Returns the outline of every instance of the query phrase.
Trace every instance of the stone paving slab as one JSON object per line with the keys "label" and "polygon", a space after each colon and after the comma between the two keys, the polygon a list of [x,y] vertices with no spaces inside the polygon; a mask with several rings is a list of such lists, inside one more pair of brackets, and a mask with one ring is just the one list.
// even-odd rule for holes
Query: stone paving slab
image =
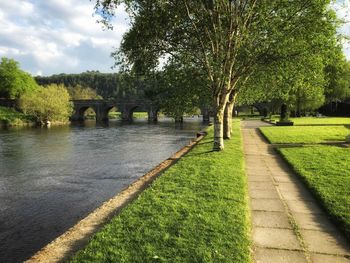
{"label": "stone paving slab", "polygon": [[268,126],[268,124],[258,121],[244,121],[242,129],[248,181],[252,219],[252,235],[254,246],[254,258],[256,262],[297,262],[312,262],[316,263],[333,262],[337,263],[350,262],[350,248],[349,243],[330,221],[313,197],[310,192],[282,159],[256,129],[261,126]]}
{"label": "stone paving slab", "polygon": [[269,228],[281,228],[290,229],[292,228],[289,222],[288,218],[284,212],[277,212],[259,211],[255,210],[257,211],[252,211],[252,215],[253,223],[254,226]]}
{"label": "stone paving slab", "polygon": [[329,255],[319,254],[312,254],[311,257],[312,262],[315,263],[350,263],[350,259],[342,256]]}
{"label": "stone paving slab", "polygon": [[259,189],[253,189],[251,190],[250,191],[250,197],[254,199],[260,199],[258,198],[269,199],[278,199],[280,198],[276,190],[274,189],[265,190]]}
{"label": "stone paving slab", "polygon": [[249,189],[255,189],[268,190],[272,189],[270,190],[275,190],[275,187],[273,183],[271,182],[250,182],[248,185]]}
{"label": "stone paving slab", "polygon": [[330,223],[329,219],[324,215],[308,213],[293,213],[294,220],[295,220],[298,225],[301,229],[312,230],[316,230],[320,231],[324,230],[331,231],[336,231],[336,229],[334,225]]}
{"label": "stone paving slab", "polygon": [[254,251],[255,253],[255,261],[259,263],[307,263],[307,261],[305,257],[302,252],[298,251],[283,250],[279,249],[274,249],[258,248]]}
{"label": "stone paving slab", "polygon": [[307,200],[300,199],[298,200],[286,200],[286,202],[289,208],[292,212],[303,213],[322,214],[323,214],[323,211],[321,209],[315,202]]}
{"label": "stone paving slab", "polygon": [[282,202],[278,199],[251,199],[251,206],[252,210],[263,211],[277,212],[281,211],[284,212],[284,207]]}
{"label": "stone paving slab", "polygon": [[253,228],[253,240],[255,244],[259,247],[270,248],[274,248],[290,250],[301,250],[301,247],[296,236],[293,231],[289,229],[269,228],[256,227]]}
{"label": "stone paving slab", "polygon": [[251,182],[270,182],[271,180],[271,178],[269,176],[265,175],[261,175],[261,176],[254,174],[255,175],[251,175],[248,177],[248,181]]}
{"label": "stone paving slab", "polygon": [[346,255],[350,256],[350,248],[348,245],[346,239],[334,232],[318,231],[312,230],[301,230],[301,233],[307,245],[310,252],[314,252],[327,254],[340,255]]}

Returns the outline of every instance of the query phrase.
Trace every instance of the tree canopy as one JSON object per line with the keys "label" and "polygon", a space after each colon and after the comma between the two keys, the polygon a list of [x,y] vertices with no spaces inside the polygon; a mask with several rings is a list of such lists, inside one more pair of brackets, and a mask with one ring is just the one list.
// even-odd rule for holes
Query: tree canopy
{"label": "tree canopy", "polygon": [[131,80],[129,74],[115,73],[103,73],[96,71],[89,71],[78,74],[60,74],[49,76],[39,76],[35,77],[36,81],[41,85],[58,84],[63,84],[64,86],[73,88],[76,87],[88,87],[96,91],[97,95],[98,95],[105,99],[120,99],[129,96],[136,98],[143,95],[143,91],[138,86],[134,85],[130,85]]}
{"label": "tree canopy", "polygon": [[55,121],[64,122],[68,120],[72,113],[73,109],[69,94],[66,88],[62,85],[51,84],[51,85],[45,87],[41,87],[35,91],[30,93],[26,93],[21,96],[20,101],[20,109],[26,114],[33,116],[37,122],[44,123],[48,121]]}
{"label": "tree canopy", "polygon": [[0,97],[13,99],[15,98],[19,98],[22,94],[36,90],[38,86],[34,79],[33,79],[31,75],[23,71],[19,67],[19,63],[14,60],[3,57],[0,64]]}
{"label": "tree canopy", "polygon": [[154,70],[167,60],[169,56],[180,61],[184,58],[191,63],[199,70],[203,70],[206,74],[208,87],[211,91],[212,105],[215,113],[214,120],[215,131],[214,150],[223,150],[223,127],[225,106],[234,103],[239,90],[239,86],[262,65],[267,65],[276,61],[292,60],[312,51],[316,53],[335,45],[335,14],[329,8],[330,0],[297,0],[293,1],[285,0],[260,1],[256,0],[228,1],[224,0],[194,1],[185,0],[177,1],[156,0],[152,1],[130,0],[97,0],[96,8],[104,18],[103,22],[108,26],[111,17],[119,4],[124,3],[131,17],[131,29],[125,34],[120,49],[113,54],[119,62],[128,64],[138,71]]}
{"label": "tree canopy", "polygon": [[97,94],[96,90],[89,87],[85,87],[79,84],[77,85],[72,87],[72,86],[67,87],[67,90],[69,94],[71,99],[76,100],[97,99],[102,99],[102,96],[98,95]]}

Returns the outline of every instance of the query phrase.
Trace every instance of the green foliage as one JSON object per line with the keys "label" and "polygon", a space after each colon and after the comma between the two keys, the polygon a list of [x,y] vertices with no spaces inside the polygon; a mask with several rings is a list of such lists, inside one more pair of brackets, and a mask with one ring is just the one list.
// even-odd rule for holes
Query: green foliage
{"label": "green foliage", "polygon": [[290,120],[294,122],[294,125],[350,125],[350,118],[344,117],[319,117],[321,118],[313,117],[303,117],[301,118],[291,118]]}
{"label": "green foliage", "polygon": [[98,95],[97,96],[96,90],[93,89],[89,87],[84,87],[84,86],[77,84],[79,85],[67,87],[67,90],[71,98],[71,99],[76,100],[95,99],[103,99],[102,96]]}
{"label": "green foliage", "polygon": [[[124,36],[119,50],[114,53],[118,63],[125,64],[137,71],[142,73],[157,69],[162,64],[172,61],[165,58],[170,57],[180,63],[189,63],[198,70],[205,73],[205,81],[210,92],[214,115],[214,124],[217,128],[214,143],[214,149],[223,149],[222,133],[223,113],[230,95],[236,95],[239,91],[239,87],[257,70],[274,63],[278,62],[282,69],[280,62],[287,61],[301,60],[306,54],[313,54],[317,55],[332,48],[336,42],[336,17],[329,7],[330,0],[288,1],[259,1],[255,0],[237,1],[218,0],[214,1],[158,1],[126,0],[122,1],[96,0],[96,11],[104,18],[103,22],[108,26],[117,6],[124,3],[130,14],[132,27]],[[283,90],[284,95],[290,93]],[[277,89],[282,89],[279,84]],[[308,103],[310,107],[315,105]]]}
{"label": "green foliage", "polygon": [[324,93],[326,82],[324,70],[327,60],[327,54],[315,54],[312,52],[305,53],[303,57],[289,61],[284,61],[276,62],[264,67],[258,69],[242,87],[241,85],[238,100],[241,105],[247,104],[249,105],[263,101],[278,105],[280,106],[283,102],[287,104],[288,110],[294,112],[294,115],[299,116],[307,112],[311,112],[323,105],[325,98]]}
{"label": "green foliage", "polygon": [[309,144],[316,143],[328,142],[341,141],[345,141],[345,137],[349,134],[349,129],[344,126],[291,126],[289,127],[261,127],[260,129],[264,136],[268,139],[270,143],[275,143],[279,144],[284,143],[311,143]]}
{"label": "green foliage", "polygon": [[19,64],[15,60],[2,57],[0,65],[0,97],[7,98],[12,98],[10,99],[19,98],[23,94],[27,92],[31,92],[37,89],[39,87],[35,81],[31,76],[31,75],[23,71],[19,68]]}
{"label": "green foliage", "polygon": [[250,227],[246,180],[243,164],[244,160],[239,122],[234,122],[234,138],[226,143],[226,152],[211,152],[211,144],[213,140],[213,129],[210,127],[208,136],[202,141],[189,153],[162,175],[132,203],[125,207],[119,215],[115,217],[99,232],[92,238],[89,244],[72,258],[70,262],[192,262],[250,262]]}
{"label": "green foliage", "polygon": [[304,180],[331,216],[340,227],[344,229],[346,235],[350,238],[350,153],[350,149],[331,146],[315,146],[311,147],[304,147],[282,148],[278,150],[294,169]]}
{"label": "green foliage", "polygon": [[328,83],[325,92],[328,103],[337,102],[350,97],[350,61],[346,61],[342,53],[338,53],[336,57],[334,57],[332,61],[325,67],[325,73],[327,77]]}
{"label": "green foliage", "polygon": [[0,106],[0,122],[4,123],[5,125],[14,126],[19,126],[29,124],[31,123],[33,118],[30,116],[29,116],[10,108]]}
{"label": "green foliage", "polygon": [[203,80],[203,75],[201,71],[199,71],[191,66],[178,63],[174,61],[164,67],[163,70],[159,71],[154,74],[150,74],[148,78],[146,78],[144,82],[148,84],[145,88],[145,94],[152,101],[157,104],[160,110],[166,115],[178,119],[187,114],[195,114],[201,106],[209,104],[208,99],[210,96],[210,91],[207,87],[206,83]]}
{"label": "green foliage", "polygon": [[55,121],[61,121],[63,122],[68,120],[72,113],[73,109],[67,89],[62,85],[52,84],[46,87],[43,87],[31,93],[27,93],[21,96],[20,101],[20,107],[24,113],[33,116],[38,122]]}
{"label": "green foliage", "polygon": [[89,71],[78,74],[65,74],[53,75],[48,77],[44,77],[38,76],[34,79],[41,85],[56,84],[62,84],[67,87],[78,87],[76,86],[89,87],[97,92],[97,96],[98,95],[105,99],[119,99],[129,97],[136,99],[143,96],[142,85],[134,78],[128,74],[116,73],[101,73],[97,71]]}

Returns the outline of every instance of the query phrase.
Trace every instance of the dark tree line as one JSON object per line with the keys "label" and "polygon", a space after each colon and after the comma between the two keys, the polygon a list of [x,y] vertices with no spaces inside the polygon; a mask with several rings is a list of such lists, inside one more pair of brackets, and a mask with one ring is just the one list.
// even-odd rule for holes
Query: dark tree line
{"label": "dark tree line", "polygon": [[35,77],[35,79],[39,85],[62,84],[67,87],[74,87],[79,86],[88,87],[96,90],[97,94],[101,96],[105,99],[119,99],[128,97],[136,99],[144,97],[141,83],[135,79],[125,74],[119,73],[102,73],[98,71],[88,71],[78,74],[64,74],[64,73],[45,77],[39,76]]}

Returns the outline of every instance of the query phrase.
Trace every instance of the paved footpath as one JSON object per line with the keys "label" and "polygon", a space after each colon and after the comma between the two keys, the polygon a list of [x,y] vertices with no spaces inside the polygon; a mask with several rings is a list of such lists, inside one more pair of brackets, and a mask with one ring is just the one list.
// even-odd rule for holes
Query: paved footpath
{"label": "paved footpath", "polygon": [[252,233],[254,249],[254,257],[256,262],[267,262],[271,263],[286,262],[297,263],[301,262],[330,263],[350,263],[350,245],[343,235],[332,224],[317,203],[297,177],[287,166],[283,160],[275,153],[273,149],[260,134],[257,127],[270,125],[260,121],[242,121],[242,129],[246,162],[252,219]]}

